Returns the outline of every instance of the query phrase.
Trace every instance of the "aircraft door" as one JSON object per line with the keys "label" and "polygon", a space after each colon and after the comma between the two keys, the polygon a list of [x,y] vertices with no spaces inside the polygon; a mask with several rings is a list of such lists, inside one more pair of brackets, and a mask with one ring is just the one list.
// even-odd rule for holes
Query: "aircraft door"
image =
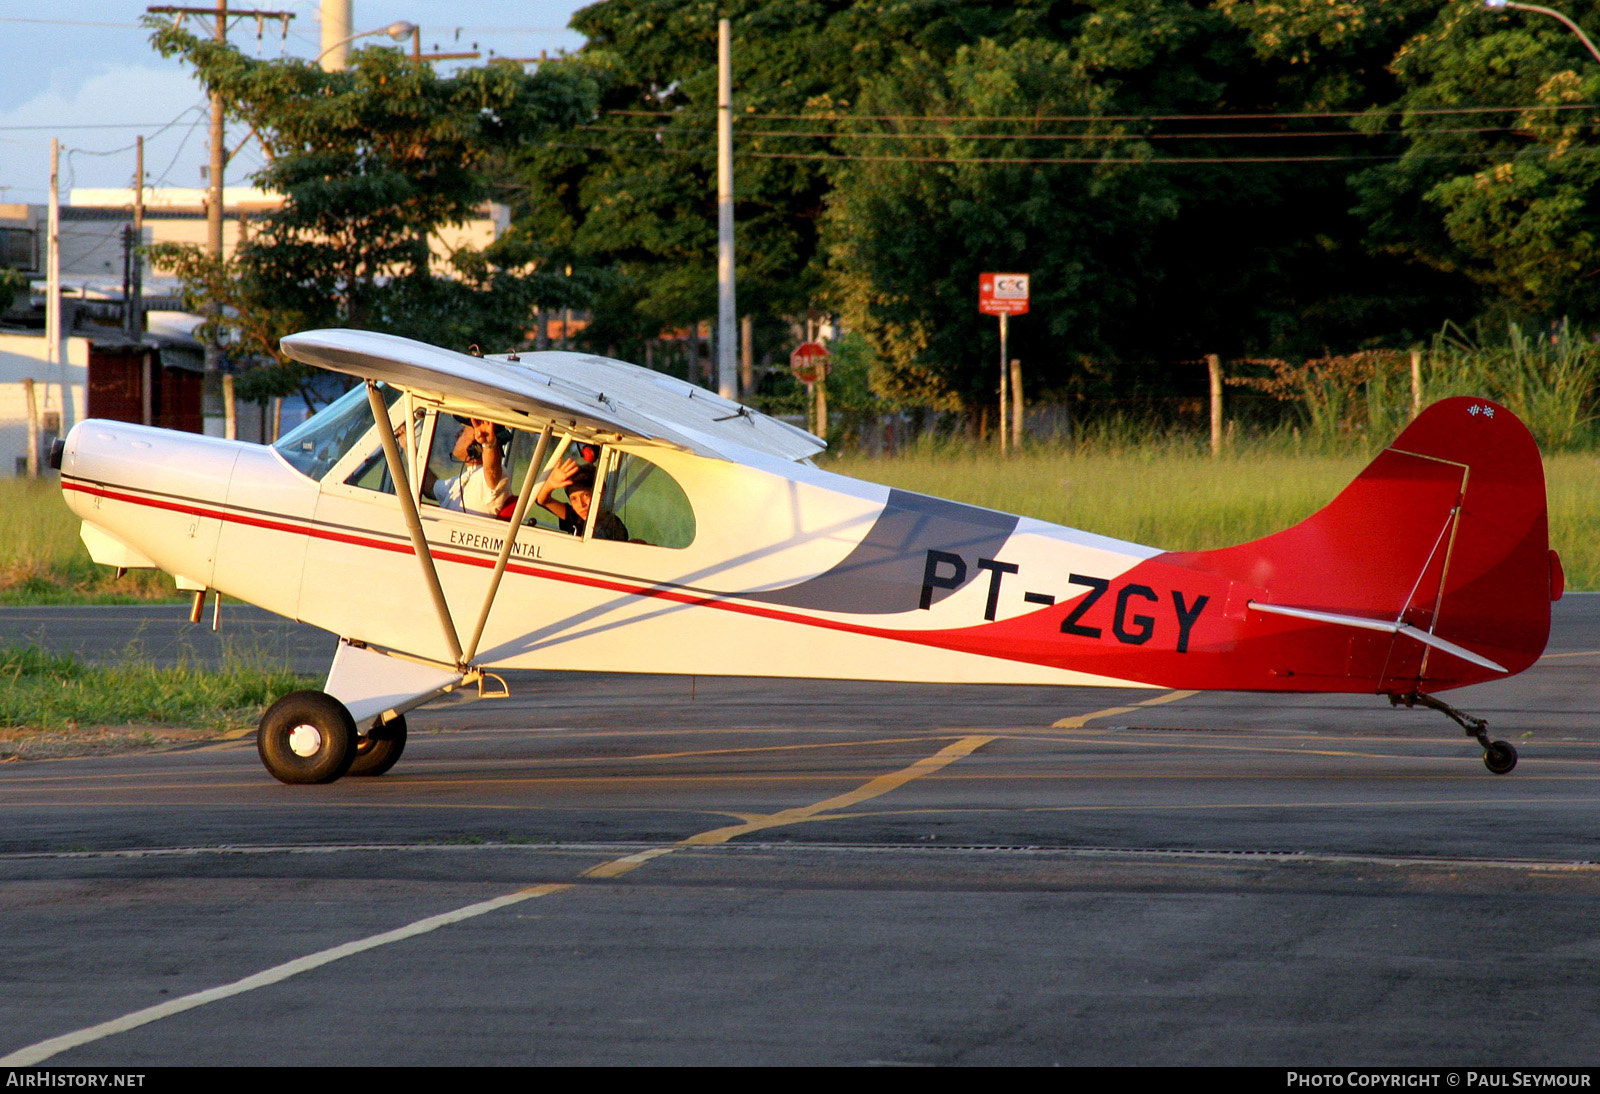
{"label": "aircraft door", "polygon": [[[427,592],[421,582],[408,531],[368,403],[351,407],[348,431],[339,440],[340,451],[328,453],[316,502],[314,530],[307,544],[297,617],[344,636],[388,646],[403,646],[434,657],[447,655],[438,637],[439,630]],[[407,428],[407,403],[391,389],[384,389],[392,429],[396,430],[404,459],[406,447],[421,442],[425,416],[414,413]]]}

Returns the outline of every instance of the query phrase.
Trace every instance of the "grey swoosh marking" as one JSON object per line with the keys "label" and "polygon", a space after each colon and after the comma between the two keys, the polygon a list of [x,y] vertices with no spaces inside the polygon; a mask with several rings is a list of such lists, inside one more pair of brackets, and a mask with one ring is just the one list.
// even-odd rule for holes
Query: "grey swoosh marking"
{"label": "grey swoosh marking", "polygon": [[[968,566],[963,588],[984,573],[975,566],[977,558],[993,558],[1013,532],[1019,519],[1015,516],[927,496],[892,489],[884,509],[860,543],[834,567],[813,578],[778,590],[741,594],[741,599],[789,607],[859,614],[894,614],[918,609],[928,549],[934,549],[963,555]],[[934,589],[935,604],[957,589]]]}

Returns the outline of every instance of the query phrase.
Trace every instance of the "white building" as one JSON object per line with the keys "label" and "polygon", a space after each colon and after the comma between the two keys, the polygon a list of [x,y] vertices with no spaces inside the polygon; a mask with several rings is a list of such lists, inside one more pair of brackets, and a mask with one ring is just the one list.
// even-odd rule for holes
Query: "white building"
{"label": "white building", "polygon": [[[202,346],[188,333],[199,318],[178,313],[176,279],[144,270],[142,280],[147,322],[143,335],[129,339],[124,327],[125,287],[131,274],[133,190],[74,189],[60,211],[60,263],[63,345],[59,365],[49,365],[44,330],[48,208],[39,204],[0,203],[0,265],[25,272],[34,288],[13,302],[0,301],[0,477],[17,473],[26,466],[28,423],[24,379],[32,379],[41,440],[40,463],[43,467],[51,440],[83,417],[104,417],[221,435],[225,423],[218,386],[204,384]],[[205,189],[147,189],[143,222],[137,245],[207,242]],[[490,204],[472,221],[436,234],[431,244],[436,263],[462,247],[482,249],[509,228],[509,208]],[[282,196],[252,188],[230,187],[224,190],[224,254],[231,255],[251,219],[281,207]],[[238,437],[269,440],[273,421],[264,407],[239,405]],[[280,408],[285,429],[302,418],[295,407]]]}

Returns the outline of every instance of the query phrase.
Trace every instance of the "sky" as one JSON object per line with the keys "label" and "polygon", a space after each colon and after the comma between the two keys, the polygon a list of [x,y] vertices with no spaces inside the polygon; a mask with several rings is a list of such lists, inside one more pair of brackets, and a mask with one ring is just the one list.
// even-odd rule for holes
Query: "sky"
{"label": "sky", "polygon": [[[61,193],[65,203],[72,188],[116,188],[132,186],[136,137],[144,134],[147,179],[152,186],[199,187],[208,160],[206,95],[187,67],[179,59],[163,59],[149,46],[149,32],[139,22],[148,4],[140,0],[3,0],[0,4],[0,202],[43,203],[48,199],[50,138],[61,140]],[[401,19],[421,26],[423,51],[493,51],[494,55],[524,57],[581,47],[583,38],[567,28],[572,13],[591,0],[352,0],[351,29],[355,32],[379,29]],[[286,39],[277,20],[268,21],[259,40],[255,19],[239,19],[230,26],[229,38],[251,56],[314,58],[320,51],[319,0],[235,0],[240,8],[293,12]],[[231,161],[225,179],[228,186],[249,185],[248,175],[262,164],[258,149],[252,141]],[[172,6],[213,7],[215,0],[159,0]],[[231,127],[227,141],[230,152],[243,136]],[[378,36],[351,43],[352,50],[369,42],[390,43]],[[439,62],[441,72],[457,63]]]}

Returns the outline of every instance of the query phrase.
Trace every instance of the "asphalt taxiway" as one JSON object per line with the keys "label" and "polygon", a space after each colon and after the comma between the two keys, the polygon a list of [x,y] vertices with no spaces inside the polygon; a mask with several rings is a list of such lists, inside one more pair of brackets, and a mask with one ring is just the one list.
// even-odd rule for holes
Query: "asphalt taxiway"
{"label": "asphalt taxiway", "polygon": [[[0,1061],[43,1064],[1046,1063],[1593,1065],[1600,1032],[1600,702],[1600,596],[1563,599],[1547,657],[1522,677],[1452,695],[1522,752],[1512,775],[1487,773],[1474,743],[1441,716],[1362,697],[1294,697],[1083,689],[985,688],[514,673],[513,698],[416,712],[407,753],[390,775],[317,787],[282,787],[264,773],[248,739],[124,756],[0,765]],[[150,657],[220,657],[178,607],[0,611],[4,632],[91,656],[125,649],[132,629]],[[225,606],[225,637],[245,628],[307,672],[325,665],[330,639]]]}

